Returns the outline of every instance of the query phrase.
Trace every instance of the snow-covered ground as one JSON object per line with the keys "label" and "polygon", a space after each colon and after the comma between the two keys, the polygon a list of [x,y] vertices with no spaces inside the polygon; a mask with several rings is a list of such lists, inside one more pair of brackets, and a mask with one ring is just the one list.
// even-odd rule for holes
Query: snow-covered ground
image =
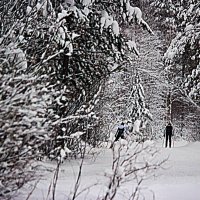
{"label": "snow-covered ground", "polygon": [[[151,200],[155,197],[155,200],[200,200],[200,142],[188,143],[184,141],[175,141],[174,148],[162,148],[162,141],[156,141],[154,147],[159,149],[159,159],[164,159],[169,157],[167,162],[163,165],[164,169],[159,168],[155,172],[155,176],[151,177],[144,181],[141,187],[142,189],[140,199]],[[83,189],[91,186],[91,188],[83,192],[77,199],[82,200],[94,200],[105,191],[105,186],[108,180],[105,176],[105,171],[111,169],[112,159],[112,150],[108,148],[103,148],[98,156],[94,156],[85,159],[81,177],[80,191]],[[56,200],[66,200],[70,198],[70,193],[73,189],[79,169],[80,160],[73,160],[69,161],[65,161],[61,166],[59,177],[56,188]],[[48,190],[52,182],[52,178],[54,174],[54,170],[56,166],[54,162],[47,161],[39,163],[41,164],[38,168],[38,174],[42,175],[40,180],[29,199],[32,200],[48,200],[52,199],[52,194],[48,194]],[[123,184],[120,189],[118,194],[115,199],[118,200],[128,199],[128,198],[133,190],[135,184],[135,180]],[[29,184],[22,190],[19,193],[14,199],[17,200],[21,200],[26,199],[34,184]]]}

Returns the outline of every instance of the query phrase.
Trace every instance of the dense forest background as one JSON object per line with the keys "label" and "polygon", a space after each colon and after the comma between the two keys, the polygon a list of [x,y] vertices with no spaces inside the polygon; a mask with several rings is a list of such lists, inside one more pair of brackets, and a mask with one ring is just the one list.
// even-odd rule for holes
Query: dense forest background
{"label": "dense forest background", "polygon": [[5,0],[0,2],[0,143],[0,196],[20,188],[33,176],[34,170],[30,169],[29,165],[33,159],[41,159],[45,157],[52,159],[60,158],[62,150],[76,158],[83,154],[83,140],[93,148],[108,140],[115,125],[122,121],[128,122],[133,129],[132,133],[137,140],[156,139],[163,136],[163,130],[168,120],[172,121],[176,131],[176,138],[183,137],[187,140],[200,140],[200,53],[200,4],[198,0],[163,0],[129,0],[111,0],[107,1],[89,0]]}

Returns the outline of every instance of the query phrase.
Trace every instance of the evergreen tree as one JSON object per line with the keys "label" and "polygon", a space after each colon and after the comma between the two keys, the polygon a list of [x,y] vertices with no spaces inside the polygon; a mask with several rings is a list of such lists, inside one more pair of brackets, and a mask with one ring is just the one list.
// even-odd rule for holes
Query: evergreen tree
{"label": "evergreen tree", "polygon": [[[158,1],[152,1],[151,5],[155,8],[155,12],[161,25],[166,26],[162,29],[167,33],[167,38],[170,43],[169,47],[166,52],[164,56],[164,61],[169,78],[169,90],[171,90],[172,100],[172,112],[178,112],[179,117],[178,115],[172,113],[173,117],[176,115],[176,120],[181,124],[181,127],[190,127],[189,122],[193,123],[197,131],[199,127],[194,124],[191,118],[188,119],[188,110],[193,111],[192,118],[198,121],[200,117],[198,113],[199,109],[199,97],[200,99],[199,80],[200,77],[199,72],[199,33],[199,3],[197,0],[183,1]],[[192,108],[196,107],[197,112]]]}
{"label": "evergreen tree", "polygon": [[[30,160],[36,158],[41,154],[46,155],[52,154],[59,159],[63,156],[63,152],[81,153],[80,137],[92,145],[97,138],[94,134],[98,128],[98,115],[97,111],[105,80],[113,71],[120,70],[121,63],[125,64],[131,62],[128,52],[138,54],[136,44],[122,35],[118,18],[114,13],[118,8],[119,2],[113,0],[108,8],[106,2],[94,1],[66,1],[42,0],[22,1],[6,0],[0,2],[1,19],[0,24],[0,46],[1,50],[0,93],[1,116],[0,125],[1,149],[0,157],[2,165],[0,169],[1,195],[19,188],[29,179],[28,173],[21,173],[28,165]],[[149,26],[141,17],[141,12],[139,8],[134,8],[129,5],[125,10],[129,22],[135,21],[151,32]],[[120,1],[120,8],[124,7],[124,3],[129,1]],[[69,142],[71,145],[69,150]]]}
{"label": "evergreen tree", "polygon": [[146,125],[148,121],[148,119],[152,120],[152,116],[147,107],[145,103],[145,98],[143,86],[141,85],[141,81],[138,73],[136,71],[135,80],[132,87],[132,88],[129,106],[129,110],[132,111],[129,113],[133,124],[133,132],[134,134],[138,134],[140,136],[140,140],[144,140],[147,135],[145,136],[146,132],[145,134]]}

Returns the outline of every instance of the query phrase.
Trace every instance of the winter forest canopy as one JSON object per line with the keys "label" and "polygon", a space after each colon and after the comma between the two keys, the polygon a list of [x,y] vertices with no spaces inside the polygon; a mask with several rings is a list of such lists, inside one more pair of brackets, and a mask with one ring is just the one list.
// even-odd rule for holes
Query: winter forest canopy
{"label": "winter forest canopy", "polygon": [[[200,141],[200,135],[200,4],[198,0],[111,0],[107,1],[93,0],[0,0],[0,7],[0,164],[0,198],[9,195],[20,188],[34,176],[34,170],[29,167],[32,160],[46,158],[59,160],[63,155],[70,154],[73,158],[80,158],[84,153],[83,142],[90,146],[95,147],[108,140],[116,124],[122,121],[129,121],[135,140],[144,141],[148,139],[152,140],[163,136],[163,129],[167,121],[171,120],[177,130],[176,137],[183,137],[187,140]],[[155,48],[152,56],[148,50],[159,40],[161,44]],[[152,38],[146,48],[142,46],[144,39]]]}

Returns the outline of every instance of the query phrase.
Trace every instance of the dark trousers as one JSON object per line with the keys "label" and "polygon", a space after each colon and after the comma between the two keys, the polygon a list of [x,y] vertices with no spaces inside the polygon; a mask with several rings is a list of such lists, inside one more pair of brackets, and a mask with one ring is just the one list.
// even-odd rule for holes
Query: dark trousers
{"label": "dark trousers", "polygon": [[124,134],[122,133],[117,133],[115,140],[116,141],[118,141],[120,137],[123,139],[124,139]]}
{"label": "dark trousers", "polygon": [[167,133],[166,136],[166,140],[165,147],[167,147],[168,145],[168,140],[169,142],[169,147],[171,148],[171,140],[172,134]]}
{"label": "dark trousers", "polygon": [[123,140],[125,138],[123,133],[117,133],[114,141],[111,145],[110,148],[112,148],[114,144],[114,142],[119,140],[120,136]]}

